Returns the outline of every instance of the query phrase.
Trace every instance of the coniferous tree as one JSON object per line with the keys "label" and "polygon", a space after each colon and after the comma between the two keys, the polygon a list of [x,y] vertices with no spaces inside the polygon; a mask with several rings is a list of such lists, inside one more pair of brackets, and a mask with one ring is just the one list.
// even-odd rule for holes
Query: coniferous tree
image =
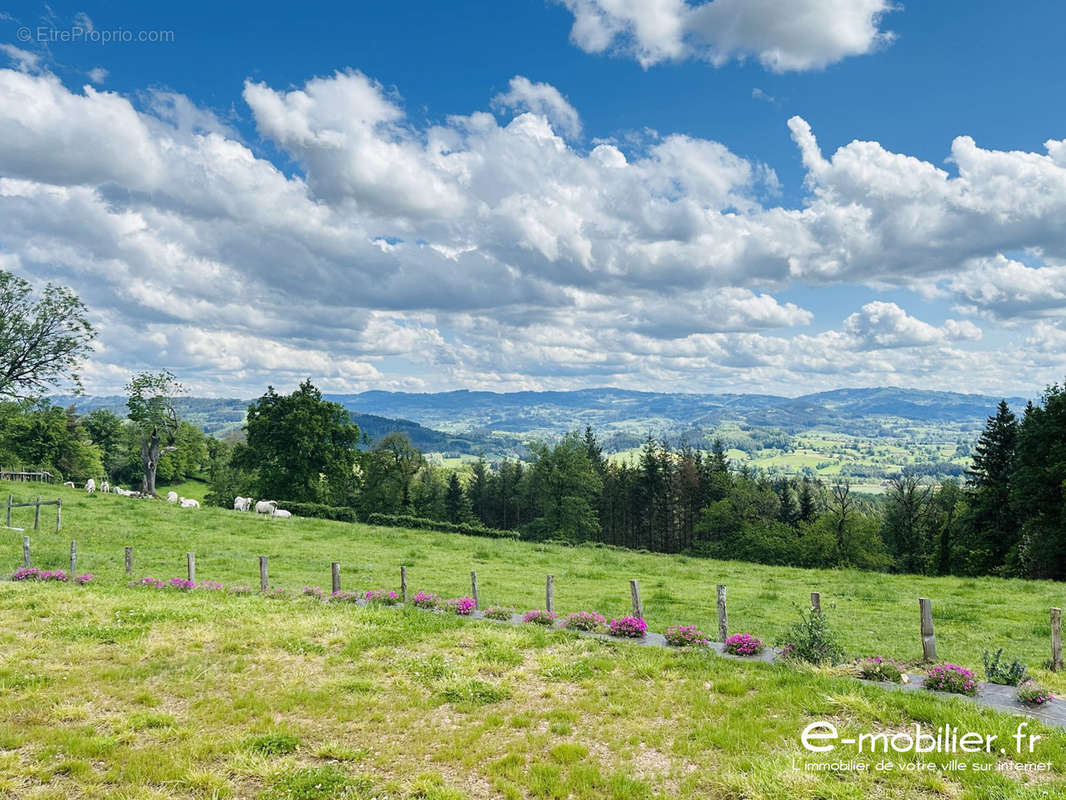
{"label": "coniferous tree", "polygon": [[469,503],[457,473],[452,472],[449,477],[444,503],[446,516],[449,522],[456,523],[466,522],[470,518]]}
{"label": "coniferous tree", "polygon": [[1018,429],[1015,465],[1011,487],[1011,507],[1007,513],[1020,520],[1020,543],[1017,560],[1009,559],[1006,565],[1032,577],[1066,579],[1066,386],[1053,385],[1047,389],[1040,406],[1029,406]]}
{"label": "coniferous tree", "polygon": [[969,507],[965,523],[967,545],[959,554],[960,558],[956,571],[966,574],[987,574],[1002,571],[1009,558],[1015,558],[1020,532],[1018,521],[1010,506],[1012,481],[1018,428],[1017,420],[1005,401],[1000,401],[995,414],[988,418],[985,429],[974,448],[971,468],[967,471],[968,503]]}

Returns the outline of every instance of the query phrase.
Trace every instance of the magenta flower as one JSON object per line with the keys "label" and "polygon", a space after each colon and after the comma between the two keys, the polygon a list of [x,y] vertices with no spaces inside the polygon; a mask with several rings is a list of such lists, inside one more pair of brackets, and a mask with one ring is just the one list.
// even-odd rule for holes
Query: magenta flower
{"label": "magenta flower", "polygon": [[643,638],[646,634],[647,626],[646,622],[642,618],[631,616],[626,616],[619,619],[612,619],[609,624],[609,633],[614,636],[626,638]]}
{"label": "magenta flower", "polygon": [[434,609],[440,606],[442,602],[441,598],[434,594],[421,590],[415,594],[412,603],[417,607],[427,609]]}
{"label": "magenta flower", "polygon": [[607,622],[603,616],[593,611],[579,611],[568,614],[563,623],[563,627],[569,630],[594,631],[600,631],[606,626]]}
{"label": "magenta flower", "polygon": [[924,688],[932,690],[970,695],[976,694],[977,688],[977,682],[973,672],[958,665],[948,663],[944,663],[928,670],[923,684]]}
{"label": "magenta flower", "polygon": [[372,604],[395,605],[401,601],[398,592],[380,589],[377,590],[369,590],[365,592],[363,598],[367,604]]}
{"label": "magenta flower", "polygon": [[708,639],[697,626],[685,625],[677,626],[668,627],[664,634],[667,644],[678,647],[691,646],[700,646],[708,644]]}
{"label": "magenta flower", "polygon": [[92,581],[95,576],[89,573],[85,573],[75,577],[74,582],[80,585],[86,584]]}
{"label": "magenta flower", "polygon": [[466,616],[471,614],[475,608],[475,602],[472,597],[464,596],[465,597],[452,598],[444,601],[445,607],[451,610],[456,614]]}
{"label": "magenta flower", "polygon": [[746,656],[752,656],[760,654],[764,648],[762,640],[750,634],[744,633],[740,633],[729,637],[724,644],[724,648],[725,652],[733,655]]}
{"label": "magenta flower", "polygon": [[556,615],[553,611],[545,610],[532,610],[527,612],[523,616],[523,622],[549,626],[553,625],[556,619]]}

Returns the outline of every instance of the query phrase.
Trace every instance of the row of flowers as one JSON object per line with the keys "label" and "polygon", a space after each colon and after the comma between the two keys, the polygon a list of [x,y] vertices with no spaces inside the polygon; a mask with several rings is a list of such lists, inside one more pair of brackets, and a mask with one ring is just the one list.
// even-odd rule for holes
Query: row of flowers
{"label": "row of flowers", "polygon": [[92,581],[95,576],[89,573],[73,574],[61,569],[57,570],[43,570],[31,567],[18,568],[9,578],[13,581],[68,582],[72,582],[83,585]]}
{"label": "row of flowers", "polygon": [[[641,617],[627,616],[608,620],[598,612],[583,610],[561,617],[548,609],[533,609],[520,615],[523,623],[553,627],[558,623],[566,630],[603,633],[622,638],[642,639],[647,635],[647,624]],[[942,663],[927,670],[921,686],[930,690],[974,696],[978,689],[978,682],[973,672],[956,664]],[[304,586],[300,594],[326,602],[363,602],[369,605],[398,605],[402,599],[396,591],[375,589],[362,592],[338,591],[328,593],[316,586]],[[248,585],[225,586],[217,581],[193,581],[181,578],[162,579],[146,576],[129,584],[134,587],[156,589],[223,591],[239,595],[253,594],[253,588]],[[902,683],[908,680],[902,666],[893,659],[879,656],[856,659],[856,676],[862,679],[879,682]],[[445,599],[420,589],[411,600],[415,607],[468,616],[477,608],[475,600],[468,596]],[[63,570],[45,570],[23,567],[10,575],[12,581],[65,582],[85,584],[95,579],[91,573],[72,575]],[[696,625],[669,626],[663,634],[667,644],[676,647],[706,646],[710,640]],[[762,640],[748,633],[739,633],[726,638],[723,651],[734,656],[751,657],[759,655],[766,648]],[[1030,706],[1042,706],[1054,700],[1052,693],[1029,679],[1020,683],[1017,690],[1018,701]],[[482,613],[488,619],[510,621],[517,613],[513,607],[491,606]],[[284,589],[271,587],[263,596],[277,598],[288,596]],[[787,644],[781,655],[789,657]]]}
{"label": "row of flowers", "polygon": [[[979,686],[975,673],[961,666],[950,663],[942,663],[928,669],[923,679],[922,687],[929,690],[973,696],[977,693]],[[879,656],[859,658],[856,662],[856,674],[860,678],[873,681],[895,683],[904,683],[909,680],[902,666],[893,659]],[[1027,705],[1037,707],[1050,703],[1054,698],[1052,693],[1034,682],[1031,678],[1018,684],[1016,696],[1019,701]]]}

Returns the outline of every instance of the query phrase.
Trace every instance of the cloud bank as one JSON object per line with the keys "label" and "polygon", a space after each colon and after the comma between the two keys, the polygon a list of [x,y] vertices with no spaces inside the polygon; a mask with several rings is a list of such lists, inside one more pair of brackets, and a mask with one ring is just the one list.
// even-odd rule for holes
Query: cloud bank
{"label": "cloud bank", "polygon": [[[119,388],[133,369],[168,365],[197,393],[246,394],[312,377],[327,389],[565,388],[604,385],[698,391],[753,390],[793,393],[841,385],[895,384],[1002,391],[1043,384],[1064,374],[1059,322],[1066,303],[1066,141],[1048,141],[1041,153],[984,150],[966,136],[951,143],[950,170],[858,140],[824,155],[808,123],[794,116],[788,126],[806,168],[807,200],[795,209],[775,204],[778,178],[767,165],[738,156],[719,143],[680,134],[646,135],[639,142],[582,144],[579,114],[556,88],[518,76],[485,106],[422,128],[409,119],[400,98],[360,71],[340,71],[285,90],[249,80],[242,93],[259,135],[297,168],[288,175],[188,97],[157,92],[133,99],[89,85],[71,90],[54,75],[25,66],[0,71],[0,268],[75,287],[94,311],[101,334],[98,356],[85,372],[91,392]],[[816,313],[788,293],[841,285],[948,300],[957,310],[952,319],[923,319],[893,299]]]}

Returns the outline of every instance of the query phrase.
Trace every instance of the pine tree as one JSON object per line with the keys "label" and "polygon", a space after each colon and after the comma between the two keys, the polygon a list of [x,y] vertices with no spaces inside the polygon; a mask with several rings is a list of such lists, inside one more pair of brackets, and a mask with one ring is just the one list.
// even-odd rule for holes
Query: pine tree
{"label": "pine tree", "polygon": [[798,502],[798,512],[799,520],[805,522],[809,522],[813,520],[816,514],[815,498],[810,479],[805,476],[802,480],[800,487]]}
{"label": "pine tree", "polygon": [[1055,385],[1048,388],[1039,407],[1029,406],[1019,427],[1011,487],[1011,508],[1005,513],[1020,525],[1018,558],[1008,562],[1012,572],[1021,572],[1028,576],[1061,580],[1066,578],[1066,387]]}
{"label": "pine tree", "polygon": [[959,553],[955,571],[971,574],[988,574],[1003,570],[1009,558],[1015,558],[1020,532],[1016,516],[1010,510],[1011,487],[1018,430],[1018,422],[1004,399],[998,405],[996,414],[988,418],[985,429],[974,448],[971,467],[967,472],[968,502],[969,508],[964,526],[966,533],[966,545]]}
{"label": "pine tree", "polygon": [[470,515],[468,501],[457,473],[452,472],[448,480],[448,484],[445,496],[445,512],[449,522],[456,523],[466,522]]}

